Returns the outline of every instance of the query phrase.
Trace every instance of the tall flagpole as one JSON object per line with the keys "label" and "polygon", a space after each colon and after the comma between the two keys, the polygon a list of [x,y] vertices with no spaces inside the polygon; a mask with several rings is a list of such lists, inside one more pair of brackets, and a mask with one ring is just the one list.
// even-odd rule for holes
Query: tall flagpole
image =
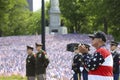
{"label": "tall flagpole", "polygon": [[45,11],[45,5],[44,0],[42,0],[42,5],[41,9],[42,7],[41,11],[41,15],[42,13],[41,18],[41,29],[42,27],[41,31],[42,35],[41,36],[41,42],[43,45],[42,49],[45,50],[45,13],[44,15]]}

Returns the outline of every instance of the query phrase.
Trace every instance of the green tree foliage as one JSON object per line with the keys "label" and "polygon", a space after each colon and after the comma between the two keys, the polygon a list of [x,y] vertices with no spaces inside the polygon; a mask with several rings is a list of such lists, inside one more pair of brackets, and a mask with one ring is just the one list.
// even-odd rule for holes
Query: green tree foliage
{"label": "green tree foliage", "polygon": [[1,1],[0,4],[0,28],[2,33],[0,33],[4,36],[15,35],[20,35],[25,34],[26,30],[27,30],[26,26],[27,20],[26,20],[29,16],[29,11],[27,7],[27,2],[24,0],[0,0]]}
{"label": "green tree foliage", "polygon": [[120,26],[119,28],[120,24],[120,1],[118,0],[69,0],[71,1],[67,0],[60,0],[60,6],[62,14],[62,16],[63,16],[65,20],[65,24],[68,28],[69,33],[70,32],[75,32],[72,30],[74,30],[79,33],[91,33],[95,31],[100,31],[100,30],[105,32],[106,33],[111,34],[117,38],[115,39],[119,39],[120,41],[120,37],[116,37],[116,35],[120,34]]}
{"label": "green tree foliage", "polygon": [[[111,34],[117,38],[114,39],[120,40],[120,37],[117,36],[120,34],[120,1],[118,0],[58,0],[60,1],[61,17],[62,15],[61,19],[63,19],[65,24],[65,26],[67,26],[69,33],[77,32],[78,33],[92,33],[95,31],[101,30],[105,32],[106,33]],[[19,35],[24,35],[29,34],[29,35],[37,33],[40,34],[41,32],[41,12],[40,10],[36,12],[30,12],[28,9],[28,5],[26,1],[27,0],[0,0],[0,36]],[[46,23],[48,26],[50,4],[49,1],[48,3],[47,1],[45,10],[46,10]]]}
{"label": "green tree foliage", "polygon": [[28,23],[27,28],[27,34],[31,35],[32,34],[37,34],[35,33],[40,34],[41,32],[41,11],[39,10],[35,12],[33,12],[35,13],[31,12],[30,16],[27,21],[28,22],[27,25]]}
{"label": "green tree foliage", "polygon": [[8,7],[11,5],[8,5],[8,1],[2,0],[0,0],[0,36],[2,36],[3,31],[2,30],[3,26],[6,27],[7,27],[7,26],[9,19],[8,18],[9,16],[8,12],[11,7]]}
{"label": "green tree foliage", "polygon": [[120,31],[120,1],[118,0],[106,0],[106,5],[109,11],[108,17],[109,15],[108,19],[109,17],[109,23],[110,25],[109,32],[114,35],[116,40],[120,40],[120,35],[119,37]]}
{"label": "green tree foliage", "polygon": [[[28,8],[28,4],[27,4],[26,0],[0,0],[0,36],[4,36],[19,35],[32,35],[38,33],[36,34],[40,34],[41,32],[41,10],[39,10],[35,12],[30,12]],[[46,4],[46,17],[47,21],[49,18],[48,14],[49,14],[48,12],[50,5],[48,1]]]}
{"label": "green tree foliage", "polygon": [[72,33],[74,32],[81,33],[79,32],[84,32],[85,27],[87,22],[87,16],[86,18],[85,7],[86,9],[85,5],[86,6],[83,0],[60,0],[60,4],[61,12],[64,18],[68,20],[64,22],[67,22],[69,27],[68,26],[68,31]]}
{"label": "green tree foliage", "polygon": [[93,25],[93,30],[101,30],[105,32],[106,33],[111,34],[116,38],[114,39],[120,40],[120,37],[118,37],[118,34],[120,34],[120,26],[119,28],[120,24],[120,4],[119,0],[86,0],[87,4],[88,4],[87,7],[88,10],[87,10],[90,17],[95,19],[92,21]]}
{"label": "green tree foliage", "polygon": [[105,4],[105,0],[85,0],[85,1],[87,5],[86,7],[88,8],[86,9],[89,19],[92,20],[92,26],[94,31],[98,30],[102,30],[106,33],[107,33],[108,21],[107,23],[108,19],[108,15],[109,11],[108,12],[107,8]]}

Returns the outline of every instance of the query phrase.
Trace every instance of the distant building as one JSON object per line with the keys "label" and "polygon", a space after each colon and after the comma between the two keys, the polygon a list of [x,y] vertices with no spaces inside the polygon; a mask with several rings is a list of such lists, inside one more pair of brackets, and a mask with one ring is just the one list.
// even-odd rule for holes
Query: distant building
{"label": "distant building", "polygon": [[30,11],[33,11],[33,0],[27,0],[29,7],[28,7]]}

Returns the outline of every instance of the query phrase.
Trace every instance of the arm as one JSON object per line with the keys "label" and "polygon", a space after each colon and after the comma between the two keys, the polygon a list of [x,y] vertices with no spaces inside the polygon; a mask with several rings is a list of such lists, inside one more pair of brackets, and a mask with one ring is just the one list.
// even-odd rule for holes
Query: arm
{"label": "arm", "polygon": [[81,72],[79,68],[82,66],[83,66],[82,57],[82,55],[79,55],[79,54],[75,56],[73,60],[72,69],[75,73],[80,73]]}
{"label": "arm", "polygon": [[33,54],[32,59],[32,64],[35,65],[35,56]]}
{"label": "arm", "polygon": [[84,56],[83,60],[86,68],[89,70],[95,70],[96,69],[105,61],[102,55],[98,52],[96,53],[91,57],[87,54],[85,55]]}
{"label": "arm", "polygon": [[117,69],[120,63],[120,54],[116,53],[114,54],[116,54],[114,58],[113,57],[114,62],[113,67],[114,65],[114,70]]}
{"label": "arm", "polygon": [[44,56],[44,66],[47,67],[49,63],[49,60],[46,52],[43,52]]}
{"label": "arm", "polygon": [[114,53],[116,54],[114,58],[115,58],[114,63],[115,64],[120,64],[120,54],[118,53]]}

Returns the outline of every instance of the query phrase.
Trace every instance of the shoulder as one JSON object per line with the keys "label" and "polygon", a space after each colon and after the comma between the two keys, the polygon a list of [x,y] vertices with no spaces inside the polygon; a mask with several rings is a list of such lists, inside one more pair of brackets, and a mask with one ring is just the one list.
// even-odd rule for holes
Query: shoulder
{"label": "shoulder", "polygon": [[110,55],[112,54],[108,51],[110,50],[105,49],[107,48],[102,47],[100,48],[96,51],[96,52],[100,54],[105,58],[109,56]]}
{"label": "shoulder", "polygon": [[75,59],[79,56],[76,55],[74,55],[74,59]]}
{"label": "shoulder", "polygon": [[119,55],[120,55],[119,51],[114,51]]}
{"label": "shoulder", "polygon": [[116,51],[115,53],[117,57],[120,57],[120,53]]}
{"label": "shoulder", "polygon": [[81,58],[83,56],[79,54],[77,54],[73,57],[76,59]]}
{"label": "shoulder", "polygon": [[104,47],[102,47],[96,50],[99,52],[105,52],[103,53],[107,52],[105,53],[110,53],[109,50],[108,50]]}
{"label": "shoulder", "polygon": [[35,58],[35,54],[33,54],[32,53],[31,58]]}
{"label": "shoulder", "polygon": [[83,57],[83,55],[79,54],[78,55],[79,58]]}

